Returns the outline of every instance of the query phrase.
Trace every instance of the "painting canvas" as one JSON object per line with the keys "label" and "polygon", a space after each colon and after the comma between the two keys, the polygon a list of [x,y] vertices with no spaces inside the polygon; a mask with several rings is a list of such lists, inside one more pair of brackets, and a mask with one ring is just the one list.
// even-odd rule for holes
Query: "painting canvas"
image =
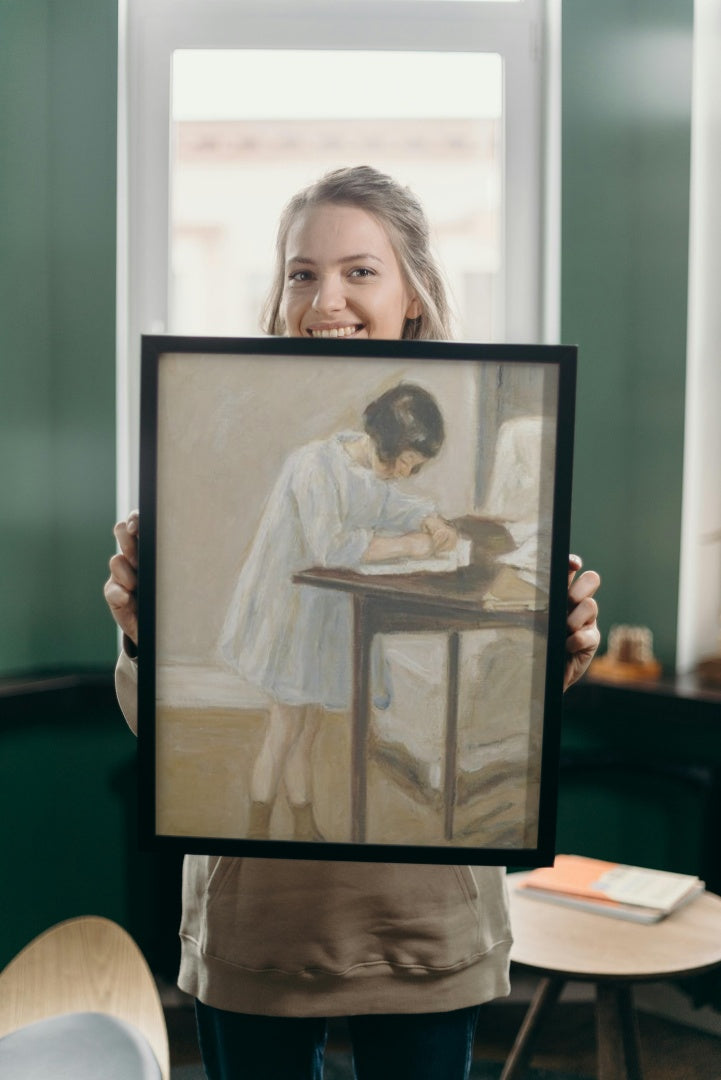
{"label": "painting canvas", "polygon": [[575,364],[574,348],[408,342],[147,337],[143,339],[139,574],[141,830],[145,845],[208,853],[314,858],[528,865],[546,862],[553,853],[564,650]]}

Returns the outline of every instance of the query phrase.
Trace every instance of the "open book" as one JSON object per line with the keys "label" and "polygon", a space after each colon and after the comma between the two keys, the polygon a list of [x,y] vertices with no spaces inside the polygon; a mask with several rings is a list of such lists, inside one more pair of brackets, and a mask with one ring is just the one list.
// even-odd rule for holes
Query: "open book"
{"label": "open book", "polygon": [[696,876],[656,870],[573,855],[557,855],[553,867],[544,867],[531,871],[517,887],[527,897],[619,918],[646,923],[657,922],[704,891],[704,883]]}
{"label": "open book", "polygon": [[470,565],[471,539],[459,538],[454,549],[425,559],[416,559],[408,558],[381,563],[368,563],[360,565],[357,569],[361,574],[372,575],[405,574],[427,572],[455,572],[458,568]]}

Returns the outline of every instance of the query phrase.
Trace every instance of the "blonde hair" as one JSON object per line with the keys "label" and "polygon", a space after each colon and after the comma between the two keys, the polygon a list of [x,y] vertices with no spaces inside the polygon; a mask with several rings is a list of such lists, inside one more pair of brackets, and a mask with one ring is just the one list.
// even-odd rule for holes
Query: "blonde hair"
{"label": "blonde hair", "polygon": [[284,335],[286,330],[281,310],[284,289],[286,249],[288,233],[298,216],[308,208],[328,203],[358,207],[371,214],[385,227],[407,284],[420,302],[421,314],[416,318],[406,319],[401,336],[405,339],[446,340],[452,337],[450,308],[441,272],[430,250],[429,228],[425,213],[418,199],[411,191],[388,176],[369,166],[355,166],[332,171],[294,196],[281,214],[276,242],[276,258],[274,279],[263,313],[262,327],[265,332],[274,335]]}

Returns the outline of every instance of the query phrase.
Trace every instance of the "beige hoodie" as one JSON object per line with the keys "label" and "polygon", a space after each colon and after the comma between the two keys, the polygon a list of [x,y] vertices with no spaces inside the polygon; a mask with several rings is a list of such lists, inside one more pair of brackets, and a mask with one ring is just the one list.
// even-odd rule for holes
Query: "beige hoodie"
{"label": "beige hoodie", "polygon": [[[225,1010],[280,1016],[322,1016],[445,1011],[481,1003],[509,993],[508,969],[511,940],[504,869],[497,867],[481,867],[269,859],[189,855],[184,860],[179,987],[205,1003]],[[119,702],[130,727],[135,731],[137,715],[137,666],[124,652],[117,663],[116,685]]]}

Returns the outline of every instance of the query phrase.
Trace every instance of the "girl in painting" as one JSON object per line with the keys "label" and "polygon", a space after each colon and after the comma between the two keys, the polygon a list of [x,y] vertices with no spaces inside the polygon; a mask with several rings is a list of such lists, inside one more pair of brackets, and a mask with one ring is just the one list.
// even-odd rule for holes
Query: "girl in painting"
{"label": "girl in painting", "polygon": [[431,503],[403,492],[393,482],[414,475],[439,452],[444,436],[443,419],[434,398],[419,385],[401,384],[383,394],[364,409],[364,432],[345,432],[300,448],[289,457],[270,496],[231,603],[221,639],[223,655],[247,679],[271,696],[266,736],[253,770],[248,837],[267,838],[274,804],[282,779],[293,813],[295,840],[322,839],[312,809],[310,754],[322,709],[347,710],[350,703],[351,607],[347,594],[292,583],[293,574],[310,566],[347,567],[402,558],[418,559],[455,547],[456,530],[440,517]]}

